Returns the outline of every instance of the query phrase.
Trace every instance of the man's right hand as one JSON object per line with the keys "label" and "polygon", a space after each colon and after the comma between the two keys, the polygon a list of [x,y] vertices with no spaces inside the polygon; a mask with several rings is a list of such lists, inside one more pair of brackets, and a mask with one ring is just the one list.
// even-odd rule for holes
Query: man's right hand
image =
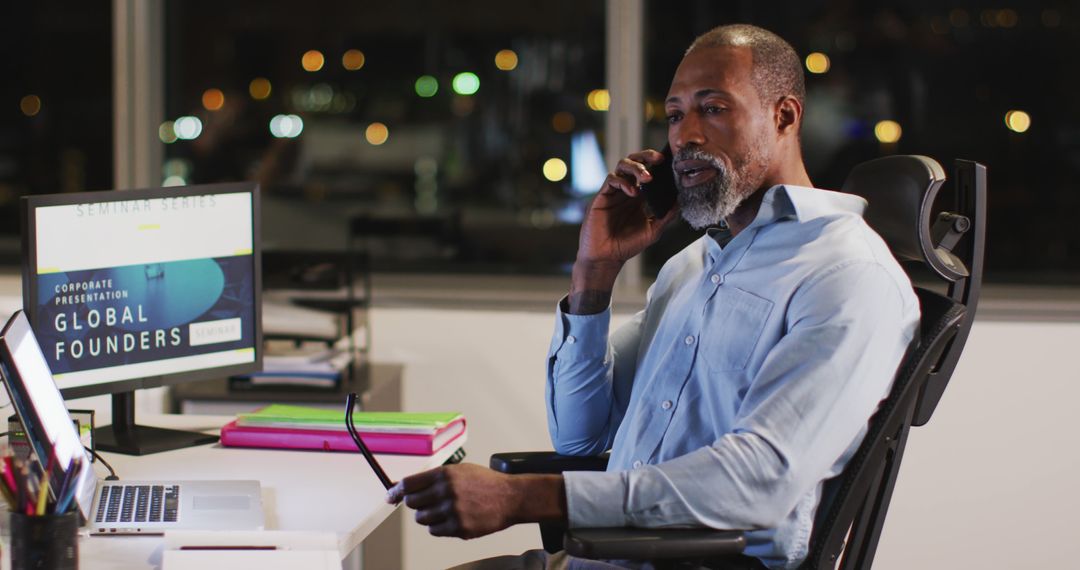
{"label": "man's right hand", "polygon": [[[673,208],[663,218],[657,219],[647,213],[644,200],[640,193],[640,185],[652,181],[652,175],[647,168],[663,162],[664,156],[656,150],[642,150],[621,160],[614,171],[608,175],[601,189],[589,207],[582,225],[576,261],[574,265],[570,296],[570,312],[576,314],[594,313],[603,310],[606,306],[619,271],[625,262],[640,253],[659,238],[664,228],[678,216],[678,208]],[[671,175],[665,172],[656,175]]]}

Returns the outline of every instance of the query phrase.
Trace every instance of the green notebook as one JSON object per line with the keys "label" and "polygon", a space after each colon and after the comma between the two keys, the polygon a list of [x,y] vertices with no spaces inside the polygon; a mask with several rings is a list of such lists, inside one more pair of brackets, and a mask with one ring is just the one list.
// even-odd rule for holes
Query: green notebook
{"label": "green notebook", "polygon": [[[257,427],[272,427],[345,430],[345,410],[335,410],[280,404],[272,404],[254,412],[238,414],[237,425]],[[365,412],[357,411],[353,413],[354,423],[360,431],[382,431],[402,433],[433,433],[462,417],[459,412],[432,412],[426,413],[404,412]]]}

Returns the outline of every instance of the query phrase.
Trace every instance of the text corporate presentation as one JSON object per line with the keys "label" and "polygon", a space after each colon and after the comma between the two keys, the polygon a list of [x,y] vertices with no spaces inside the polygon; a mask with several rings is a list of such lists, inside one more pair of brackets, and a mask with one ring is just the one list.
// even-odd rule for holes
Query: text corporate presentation
{"label": "text corporate presentation", "polygon": [[[35,332],[60,388],[254,361],[254,295],[252,194],[242,192],[199,196],[181,196],[143,200],[114,201],[42,207],[37,210],[36,239],[37,285]],[[64,232],[46,231],[42,228],[64,228]]]}

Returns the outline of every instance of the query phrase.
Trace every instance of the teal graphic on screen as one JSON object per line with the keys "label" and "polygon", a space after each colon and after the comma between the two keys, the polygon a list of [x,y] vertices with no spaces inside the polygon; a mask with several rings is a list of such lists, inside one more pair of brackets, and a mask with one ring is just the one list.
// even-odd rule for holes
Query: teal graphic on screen
{"label": "teal graphic on screen", "polygon": [[254,342],[252,260],[250,255],[152,263],[39,275],[38,286],[38,339],[55,374],[233,350],[252,346]]}

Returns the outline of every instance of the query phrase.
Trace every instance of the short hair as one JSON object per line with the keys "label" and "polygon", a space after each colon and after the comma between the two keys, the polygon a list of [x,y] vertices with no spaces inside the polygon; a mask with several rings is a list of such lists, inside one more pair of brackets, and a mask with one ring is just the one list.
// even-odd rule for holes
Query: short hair
{"label": "short hair", "polygon": [[749,47],[752,55],[752,70],[751,80],[763,104],[774,104],[781,96],[792,95],[803,105],[805,97],[805,80],[800,59],[790,44],[774,33],[756,26],[745,24],[732,24],[717,27],[699,36],[686,51],[687,55],[699,48],[726,47]]}

